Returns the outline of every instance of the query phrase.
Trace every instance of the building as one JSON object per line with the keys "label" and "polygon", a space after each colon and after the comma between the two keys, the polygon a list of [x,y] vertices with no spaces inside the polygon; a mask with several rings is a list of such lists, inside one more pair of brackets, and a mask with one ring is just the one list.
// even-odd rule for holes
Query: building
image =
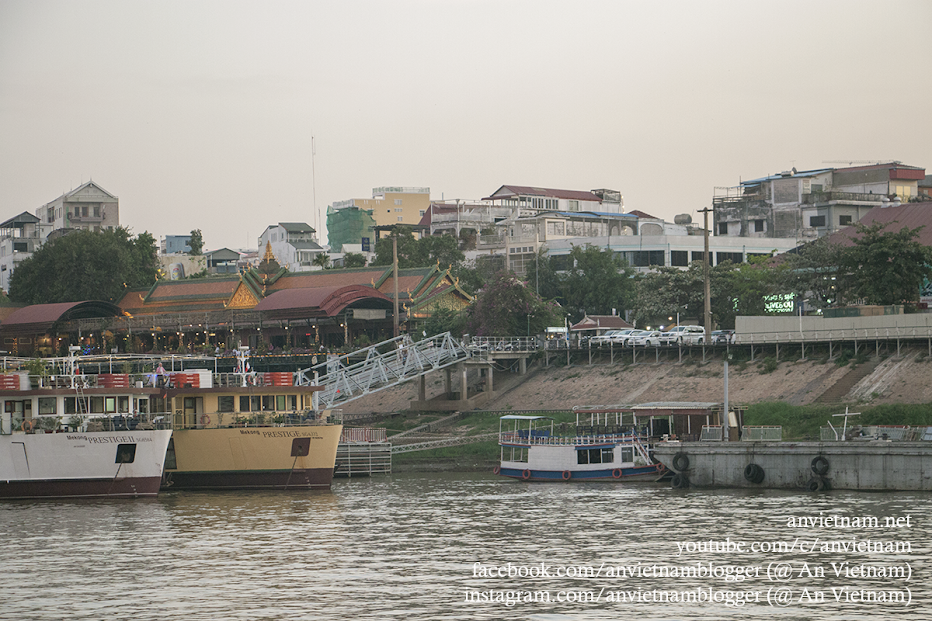
{"label": "building", "polygon": [[61,196],[36,210],[36,215],[44,225],[50,225],[49,231],[79,229],[95,231],[120,227],[119,212],[119,199],[90,180],[76,189]]}
{"label": "building", "polygon": [[623,212],[624,203],[621,193],[615,190],[601,189],[589,191],[582,191],[542,188],[527,186],[503,185],[485,200],[499,206],[517,208],[520,215],[531,215],[543,211],[562,211],[577,212],[588,211],[619,214]]}
{"label": "building", "polygon": [[417,225],[430,207],[430,187],[378,187],[373,189],[371,199],[351,199],[335,202],[327,209],[327,224],[328,238],[332,251],[343,252],[343,244],[361,244],[362,252],[369,252],[375,238],[375,227],[400,224]]}
{"label": "building", "polygon": [[920,192],[920,184],[925,178],[925,169],[894,162],[836,169],[828,168],[804,171],[793,170],[743,182],[736,188],[717,188],[713,201],[713,233],[719,236],[813,239],[824,236],[859,221],[870,209],[895,202],[905,203],[915,199]]}
{"label": "building", "polygon": [[168,235],[162,238],[160,244],[160,252],[162,255],[173,254],[188,254],[191,250],[190,242],[191,236],[189,233],[188,235]]}
{"label": "building", "polygon": [[268,226],[259,238],[259,248],[271,247],[272,252],[279,264],[293,272],[308,271],[314,268],[314,261],[318,254],[327,252],[317,243],[316,230],[306,223],[291,223],[286,222]]}
{"label": "building", "polygon": [[49,225],[43,224],[39,218],[27,212],[24,212],[0,224],[0,290],[9,291],[10,277],[17,266],[23,261],[32,256],[33,252],[41,246],[49,230]]}

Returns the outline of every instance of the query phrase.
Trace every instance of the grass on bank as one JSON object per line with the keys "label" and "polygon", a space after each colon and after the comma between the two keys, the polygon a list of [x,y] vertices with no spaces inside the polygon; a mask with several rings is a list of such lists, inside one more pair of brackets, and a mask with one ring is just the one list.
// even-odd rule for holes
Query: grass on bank
{"label": "grass on bank", "polygon": [[[842,418],[833,415],[845,413],[845,405],[815,405],[795,406],[780,402],[765,402],[749,406],[745,416],[745,425],[782,425],[784,439],[818,439],[820,435],[820,428],[827,425],[829,420],[837,428],[844,424]],[[872,406],[848,405],[849,412],[859,412],[860,415],[849,418],[848,425],[889,425],[932,426],[932,403],[927,404],[896,404]]]}

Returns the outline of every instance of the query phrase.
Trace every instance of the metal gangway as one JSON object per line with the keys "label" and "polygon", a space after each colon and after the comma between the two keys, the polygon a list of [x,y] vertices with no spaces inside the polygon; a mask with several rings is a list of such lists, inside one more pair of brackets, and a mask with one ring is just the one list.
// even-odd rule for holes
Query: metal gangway
{"label": "metal gangway", "polygon": [[[316,394],[319,409],[328,409],[375,392],[401,384],[436,370],[451,366],[470,357],[470,353],[447,332],[415,342],[406,334],[342,356],[330,355],[327,361],[297,372],[296,383],[300,385],[320,385],[324,389]],[[355,359],[362,359],[357,362],[350,362]]]}

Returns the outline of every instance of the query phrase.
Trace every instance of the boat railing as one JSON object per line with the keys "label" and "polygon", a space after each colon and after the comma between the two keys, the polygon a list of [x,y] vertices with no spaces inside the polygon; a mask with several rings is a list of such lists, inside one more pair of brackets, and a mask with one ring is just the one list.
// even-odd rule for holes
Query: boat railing
{"label": "boat railing", "polygon": [[579,435],[568,436],[564,435],[555,435],[531,434],[510,431],[501,433],[499,440],[501,444],[540,445],[595,445],[611,443],[638,443],[648,440],[632,433]]}
{"label": "boat railing", "polygon": [[342,422],[342,410],[324,410],[320,411],[306,410],[293,410],[285,411],[267,410],[255,412],[206,412],[202,413],[176,412],[172,416],[174,429],[237,428],[300,427],[328,425]]}
{"label": "boat railing", "polygon": [[31,390],[54,389],[84,390],[88,389],[179,388],[185,387],[204,388],[256,386],[265,387],[291,386],[295,384],[293,372],[241,372],[215,373],[205,370],[192,369],[185,371],[174,371],[137,373],[63,374],[29,375],[25,372],[0,374],[0,390]]}

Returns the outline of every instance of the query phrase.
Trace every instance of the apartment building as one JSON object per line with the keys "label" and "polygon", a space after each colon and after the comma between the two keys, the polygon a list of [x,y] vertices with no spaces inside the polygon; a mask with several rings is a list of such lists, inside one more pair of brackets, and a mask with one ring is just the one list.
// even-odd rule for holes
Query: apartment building
{"label": "apartment building", "polygon": [[903,165],[900,161],[842,168],[826,168],[803,171],[791,170],[761,178],[744,181],[738,186],[730,188],[716,188],[713,200],[713,233],[719,236],[813,239],[827,235],[857,222],[874,207],[903,203],[916,199],[925,176],[925,168]]}
{"label": "apartment building", "polygon": [[375,239],[375,227],[400,224],[417,225],[430,207],[430,187],[379,187],[372,189],[372,199],[351,199],[333,202],[327,209],[327,225],[328,239],[333,252],[343,252],[343,244],[361,244],[365,252],[368,247],[374,247]]}
{"label": "apartment building", "polygon": [[104,229],[112,229],[120,226],[118,198],[105,190],[92,180],[38,208],[35,213],[44,225],[50,226],[50,231],[65,229],[79,229],[96,231]]}
{"label": "apartment building", "polygon": [[259,236],[259,248],[263,249],[269,246],[278,263],[292,272],[309,271],[313,268],[316,256],[327,251],[318,244],[315,230],[310,225],[300,222],[285,222],[270,226]]}
{"label": "apartment building", "polygon": [[28,212],[24,212],[0,224],[0,288],[5,291],[9,291],[10,277],[17,266],[26,259],[32,256],[33,252],[41,246],[50,229],[48,225],[43,224],[39,218]]}

